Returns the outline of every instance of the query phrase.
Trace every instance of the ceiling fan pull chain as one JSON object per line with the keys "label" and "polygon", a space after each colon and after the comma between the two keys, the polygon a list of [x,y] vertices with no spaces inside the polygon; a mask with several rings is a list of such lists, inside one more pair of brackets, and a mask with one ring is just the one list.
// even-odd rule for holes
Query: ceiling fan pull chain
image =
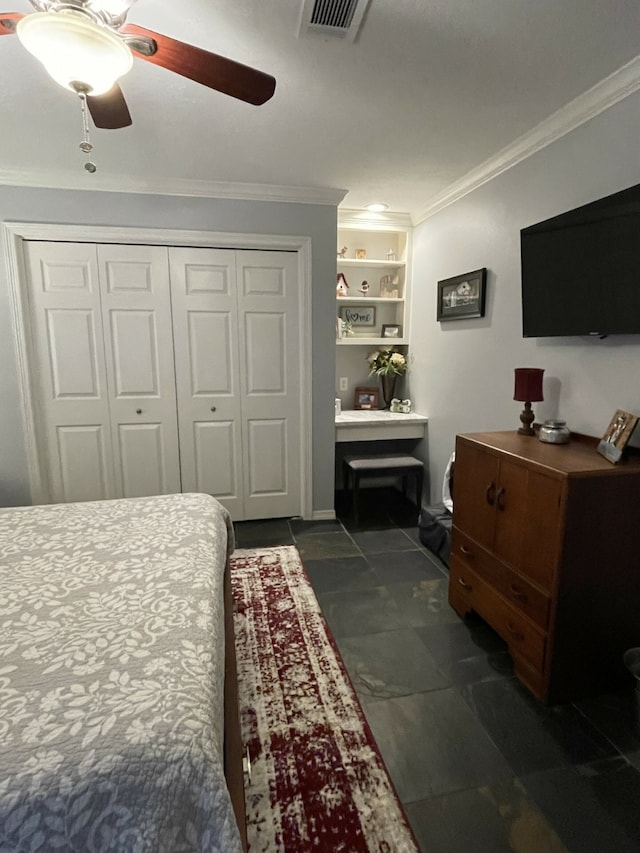
{"label": "ceiling fan pull chain", "polygon": [[[86,94],[81,92],[79,96],[81,104],[83,127],[83,139],[78,146],[83,153],[88,154],[94,149],[90,141],[86,99]],[[90,173],[94,173],[97,167],[94,162],[89,161],[84,164],[84,169]]]}

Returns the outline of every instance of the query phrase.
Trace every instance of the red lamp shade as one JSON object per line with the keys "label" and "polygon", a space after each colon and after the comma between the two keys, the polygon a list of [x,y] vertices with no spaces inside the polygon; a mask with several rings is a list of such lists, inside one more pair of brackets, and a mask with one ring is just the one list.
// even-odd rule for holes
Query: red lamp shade
{"label": "red lamp shade", "polygon": [[544,400],[543,393],[543,379],[544,369],[536,368],[515,368],[515,375],[514,400],[526,402],[535,402]]}

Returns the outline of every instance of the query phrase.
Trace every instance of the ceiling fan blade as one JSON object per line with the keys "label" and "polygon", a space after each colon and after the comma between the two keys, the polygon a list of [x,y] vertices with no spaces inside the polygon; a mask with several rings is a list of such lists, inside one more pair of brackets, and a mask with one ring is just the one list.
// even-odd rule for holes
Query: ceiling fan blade
{"label": "ceiling fan blade", "polygon": [[99,96],[92,96],[88,95],[86,99],[88,108],[96,128],[111,129],[117,129],[130,126],[132,121],[125,99],[120,87],[116,84],[109,92]]}
{"label": "ceiling fan blade", "polygon": [[10,35],[15,33],[15,29],[18,22],[25,15],[18,13],[12,13],[14,12],[4,13],[0,13],[0,36],[5,35]]}
{"label": "ceiling fan blade", "polygon": [[123,34],[153,39],[157,45],[157,51],[151,56],[144,55],[135,51],[135,47],[131,45],[136,56],[154,64],[160,65],[178,74],[222,93],[254,105],[261,105],[271,98],[275,90],[276,81],[272,76],[235,61],[176,40],[132,24],[127,24],[119,31]]}

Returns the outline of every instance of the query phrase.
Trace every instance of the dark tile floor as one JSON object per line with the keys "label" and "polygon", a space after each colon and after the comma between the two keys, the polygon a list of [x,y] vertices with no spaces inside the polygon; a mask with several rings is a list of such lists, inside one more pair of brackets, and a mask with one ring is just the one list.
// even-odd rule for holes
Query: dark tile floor
{"label": "dark tile floor", "polygon": [[620,692],[553,708],[542,705],[514,678],[511,659],[502,640],[479,617],[461,621],[447,603],[447,569],[419,543],[416,509],[393,490],[365,490],[359,527],[353,525],[341,494],[337,494],[337,522],[307,522],[297,519],[238,523],[236,527],[237,546],[246,548],[293,544],[298,548],[326,618],[332,630],[390,774],[423,850],[438,853],[562,853],[628,853],[640,851],[640,734],[636,727],[633,683]]}

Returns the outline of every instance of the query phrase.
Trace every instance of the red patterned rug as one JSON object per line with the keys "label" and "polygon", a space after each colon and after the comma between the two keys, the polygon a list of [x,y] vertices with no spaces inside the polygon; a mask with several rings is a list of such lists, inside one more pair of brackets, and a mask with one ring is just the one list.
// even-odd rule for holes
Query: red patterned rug
{"label": "red patterned rug", "polygon": [[245,789],[250,853],[300,853],[304,851],[414,853],[417,847],[333,639],[326,625],[295,546],[235,551],[232,560],[231,581],[237,612],[234,617],[237,652],[242,736],[251,756],[251,781]]}

